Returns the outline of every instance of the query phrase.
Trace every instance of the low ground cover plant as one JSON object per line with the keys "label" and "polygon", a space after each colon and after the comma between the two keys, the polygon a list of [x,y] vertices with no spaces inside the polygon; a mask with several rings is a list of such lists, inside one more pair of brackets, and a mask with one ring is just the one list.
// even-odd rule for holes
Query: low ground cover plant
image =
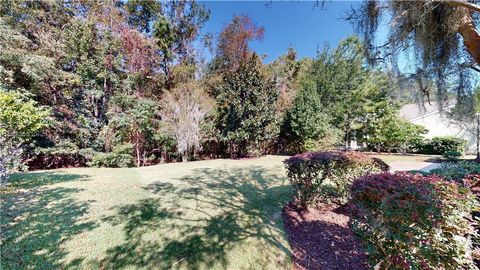
{"label": "low ground cover plant", "polygon": [[454,150],[450,150],[448,151],[447,151],[442,154],[443,158],[444,158],[449,161],[457,161],[462,155],[463,154],[459,151]]}
{"label": "low ground cover plant", "polygon": [[349,198],[350,187],[353,181],[359,177],[371,173],[375,173],[388,170],[389,166],[379,159],[372,158],[364,154],[355,152],[310,152],[293,156],[284,161],[287,171],[288,177],[294,188],[296,202],[301,206],[313,206],[320,202],[331,203],[345,203]]}
{"label": "low ground cover plant", "polygon": [[450,163],[452,162],[446,163],[442,163],[439,168],[434,169],[429,172],[429,174],[435,174],[440,176],[447,180],[455,180],[460,183],[467,175],[474,174],[480,174],[480,164],[475,162],[467,161],[459,161],[461,162]]}
{"label": "low ground cover plant", "polygon": [[[448,180],[452,180],[465,187],[469,189],[476,197],[478,203],[480,204],[480,164],[475,162],[467,161],[460,161],[462,162],[450,163],[444,163],[438,168],[430,171],[428,174],[433,174],[438,175]],[[473,239],[473,243],[475,250],[474,254],[478,264],[480,257],[480,242],[479,233],[480,231],[479,224],[476,224],[476,234]],[[480,220],[480,212],[478,207],[473,213],[473,215],[477,221]]]}
{"label": "low ground cover plant", "polygon": [[355,219],[352,226],[365,243],[373,266],[379,269],[479,269],[473,264],[472,253],[472,238],[474,234],[474,224],[471,213],[478,206],[474,196],[469,189],[453,181],[447,181],[436,175],[424,176],[419,174],[401,173],[394,174],[388,173],[381,173],[362,177],[355,181],[352,187],[352,201],[355,211]]}

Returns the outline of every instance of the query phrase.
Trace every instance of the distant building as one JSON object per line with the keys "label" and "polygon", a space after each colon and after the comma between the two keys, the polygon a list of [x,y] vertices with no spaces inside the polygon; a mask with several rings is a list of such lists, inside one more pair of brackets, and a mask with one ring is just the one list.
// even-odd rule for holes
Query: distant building
{"label": "distant building", "polygon": [[[467,140],[467,152],[474,153],[476,145],[475,136],[467,131],[463,128],[451,122],[444,113],[441,112],[437,103],[432,102],[431,106],[427,103],[423,105],[417,104],[408,104],[403,106],[400,110],[399,115],[414,124],[424,126],[428,131],[425,137],[430,138],[440,136],[453,136]],[[451,103],[447,105],[444,105],[443,110],[447,111],[453,107],[455,103]]]}

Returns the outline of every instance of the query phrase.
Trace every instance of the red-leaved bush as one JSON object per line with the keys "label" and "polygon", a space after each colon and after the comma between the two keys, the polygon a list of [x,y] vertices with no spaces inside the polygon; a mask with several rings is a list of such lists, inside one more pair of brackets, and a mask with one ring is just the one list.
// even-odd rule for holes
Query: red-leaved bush
{"label": "red-leaved bush", "polygon": [[388,170],[389,166],[382,161],[357,152],[309,152],[293,156],[284,161],[287,171],[288,177],[294,189],[296,202],[301,206],[314,205],[320,202],[327,202],[345,203],[349,197],[350,187],[353,181],[359,177],[369,173],[375,173]]}
{"label": "red-leaved bush", "polygon": [[436,175],[426,176],[404,173],[381,173],[362,177],[355,181],[352,187],[352,201],[355,211],[355,219],[352,226],[364,241],[372,263],[379,269],[477,269],[473,262],[472,255],[472,237],[474,233],[472,215],[477,206],[475,197],[470,190],[452,181],[446,181]]}

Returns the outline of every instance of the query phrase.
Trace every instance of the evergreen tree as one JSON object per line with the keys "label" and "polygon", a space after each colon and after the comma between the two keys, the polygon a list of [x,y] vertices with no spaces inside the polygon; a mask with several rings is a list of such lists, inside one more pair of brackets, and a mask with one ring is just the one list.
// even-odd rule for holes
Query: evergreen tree
{"label": "evergreen tree", "polygon": [[223,138],[229,145],[229,151],[232,156],[245,156],[251,154],[257,154],[254,149],[258,149],[261,153],[265,151],[266,144],[276,136],[278,131],[275,121],[275,107],[277,99],[277,93],[273,87],[273,83],[261,73],[258,57],[254,54],[248,59],[240,64],[239,68],[225,74],[217,100],[219,108],[219,130],[221,131]]}

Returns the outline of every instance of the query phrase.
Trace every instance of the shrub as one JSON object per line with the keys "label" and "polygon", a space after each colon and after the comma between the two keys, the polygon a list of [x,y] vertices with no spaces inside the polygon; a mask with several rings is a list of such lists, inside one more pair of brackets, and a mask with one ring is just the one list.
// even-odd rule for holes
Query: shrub
{"label": "shrub", "polygon": [[442,156],[449,161],[457,161],[460,156],[461,158],[462,153],[458,151],[451,150],[443,153]]}
{"label": "shrub", "polygon": [[373,159],[364,154],[353,152],[311,152],[293,156],[284,161],[289,179],[295,190],[296,200],[301,206],[314,205],[319,202],[331,202],[342,203],[346,202],[349,197],[350,184],[357,178],[368,173],[384,171],[389,169],[388,165],[378,159]]}
{"label": "shrub", "polygon": [[466,140],[460,138],[452,137],[433,137],[432,139],[428,139],[421,143],[417,147],[417,152],[425,154],[432,154],[441,155],[446,152],[450,151],[454,151],[463,152],[465,149],[466,144]]}
{"label": "shrub", "polygon": [[25,145],[30,141],[32,137],[49,124],[47,120],[51,112],[44,107],[38,106],[37,102],[19,92],[13,91],[6,91],[0,82],[0,186],[4,186],[7,183],[9,176],[13,171],[25,169],[25,166],[23,158]]}
{"label": "shrub", "polygon": [[89,164],[90,166],[97,167],[132,167],[134,164],[134,160],[132,155],[133,149],[133,144],[124,144],[114,148],[112,152],[108,153],[100,153],[94,156],[92,160]]}
{"label": "shrub", "polygon": [[434,169],[430,171],[430,174],[435,174],[440,176],[447,180],[453,180],[460,181],[470,174],[480,174],[480,164],[474,162],[466,161],[462,161],[454,163],[442,163],[439,168]]}
{"label": "shrub", "polygon": [[381,269],[476,269],[471,256],[472,242],[470,238],[473,232],[473,223],[470,215],[476,206],[476,201],[472,193],[467,189],[452,181],[446,181],[436,175],[424,176],[418,174],[400,173],[394,174],[383,173],[361,177],[352,185],[352,201],[355,207],[356,218],[352,226],[366,244],[372,264]]}
{"label": "shrub", "polygon": [[75,144],[71,142],[67,141],[62,141],[53,147],[39,147],[33,150],[33,155],[29,159],[27,164],[30,170],[51,169],[63,168],[68,167],[82,167],[86,165],[88,161],[92,159],[96,152],[92,148],[81,149]]}
{"label": "shrub", "polygon": [[409,152],[413,152],[418,144],[423,141],[423,135],[427,133],[427,130],[422,126],[413,124],[403,119],[399,118],[395,115],[382,119],[378,122],[375,123],[371,129],[368,140],[368,148],[372,150],[378,151],[397,152],[402,153]]}

